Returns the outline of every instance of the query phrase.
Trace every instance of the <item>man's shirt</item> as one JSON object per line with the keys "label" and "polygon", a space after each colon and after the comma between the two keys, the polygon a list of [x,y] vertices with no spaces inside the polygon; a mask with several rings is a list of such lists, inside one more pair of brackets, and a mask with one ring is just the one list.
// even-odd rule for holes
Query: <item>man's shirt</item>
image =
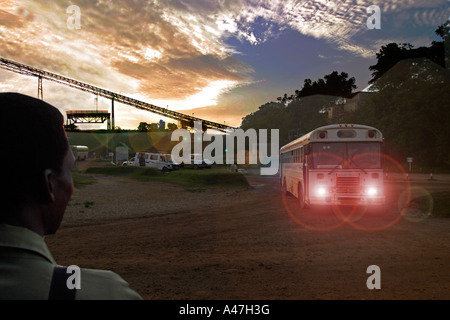
{"label": "man's shirt", "polygon": [[[54,268],[57,265],[46,244],[43,237],[28,229],[4,224],[0,224],[0,300],[41,300],[48,299]],[[80,289],[76,289],[76,300],[82,300],[86,299],[93,300],[125,300],[142,298],[118,275],[111,271],[87,269],[80,268]]]}

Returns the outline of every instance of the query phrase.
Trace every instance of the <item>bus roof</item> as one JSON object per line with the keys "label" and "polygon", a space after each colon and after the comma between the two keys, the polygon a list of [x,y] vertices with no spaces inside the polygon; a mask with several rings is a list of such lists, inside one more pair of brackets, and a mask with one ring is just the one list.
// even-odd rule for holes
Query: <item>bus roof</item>
{"label": "bus roof", "polygon": [[87,150],[88,148],[88,146],[76,145],[71,145],[72,150],[73,149],[82,150]]}
{"label": "bus roof", "polygon": [[[288,151],[313,142],[349,142],[353,141],[382,142],[383,138],[382,133],[376,128],[364,125],[354,124],[335,124],[318,128],[287,144],[280,149],[280,152]],[[373,136],[369,136],[369,132],[373,132]],[[325,135],[322,137],[319,135],[323,132]]]}

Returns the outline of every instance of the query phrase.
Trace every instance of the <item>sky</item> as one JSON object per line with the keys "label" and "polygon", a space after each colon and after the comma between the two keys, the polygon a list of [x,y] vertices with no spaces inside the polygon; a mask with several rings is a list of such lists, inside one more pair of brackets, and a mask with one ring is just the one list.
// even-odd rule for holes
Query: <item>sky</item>
{"label": "sky", "polygon": [[[433,32],[450,18],[450,0],[342,0],[338,1],[318,0],[55,0],[22,1],[18,0],[0,0],[0,56],[15,61],[52,72],[166,108],[212,121],[238,127],[243,117],[257,110],[261,105],[301,89],[305,79],[317,80],[334,71],[345,72],[356,79],[357,91],[366,88],[371,77],[369,66],[376,64],[376,54],[382,46],[392,42],[412,44],[416,48],[441,39]],[[67,110],[111,110],[111,101],[84,92],[44,80],[44,100],[59,108],[64,115]],[[128,106],[115,103],[115,124],[123,129],[136,129],[140,122],[176,121]],[[37,97],[37,79],[0,69],[0,92],[19,92]],[[367,9],[374,5],[380,8],[379,16],[373,11]],[[368,28],[368,19],[370,25],[379,21],[379,28]]]}

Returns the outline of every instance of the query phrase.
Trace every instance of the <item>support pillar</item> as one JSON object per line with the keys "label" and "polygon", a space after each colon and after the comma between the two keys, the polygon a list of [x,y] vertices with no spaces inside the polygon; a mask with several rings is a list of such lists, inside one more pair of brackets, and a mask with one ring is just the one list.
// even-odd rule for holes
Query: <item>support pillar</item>
{"label": "support pillar", "polygon": [[112,105],[111,120],[111,130],[114,130],[115,128],[115,121],[114,106],[114,96],[112,99]]}
{"label": "support pillar", "polygon": [[38,99],[43,100],[43,89],[42,78],[40,75],[38,78]]}

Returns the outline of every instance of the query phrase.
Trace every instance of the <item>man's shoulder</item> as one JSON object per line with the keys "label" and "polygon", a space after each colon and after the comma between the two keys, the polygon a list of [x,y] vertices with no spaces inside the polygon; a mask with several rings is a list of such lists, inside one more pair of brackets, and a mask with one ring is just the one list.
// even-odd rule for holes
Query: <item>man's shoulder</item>
{"label": "man's shoulder", "polygon": [[123,300],[128,300],[141,299],[140,295],[134,290],[131,287],[121,276],[114,272],[107,270],[103,270],[80,268],[80,288],[77,292],[77,299],[116,300],[114,299]]}

